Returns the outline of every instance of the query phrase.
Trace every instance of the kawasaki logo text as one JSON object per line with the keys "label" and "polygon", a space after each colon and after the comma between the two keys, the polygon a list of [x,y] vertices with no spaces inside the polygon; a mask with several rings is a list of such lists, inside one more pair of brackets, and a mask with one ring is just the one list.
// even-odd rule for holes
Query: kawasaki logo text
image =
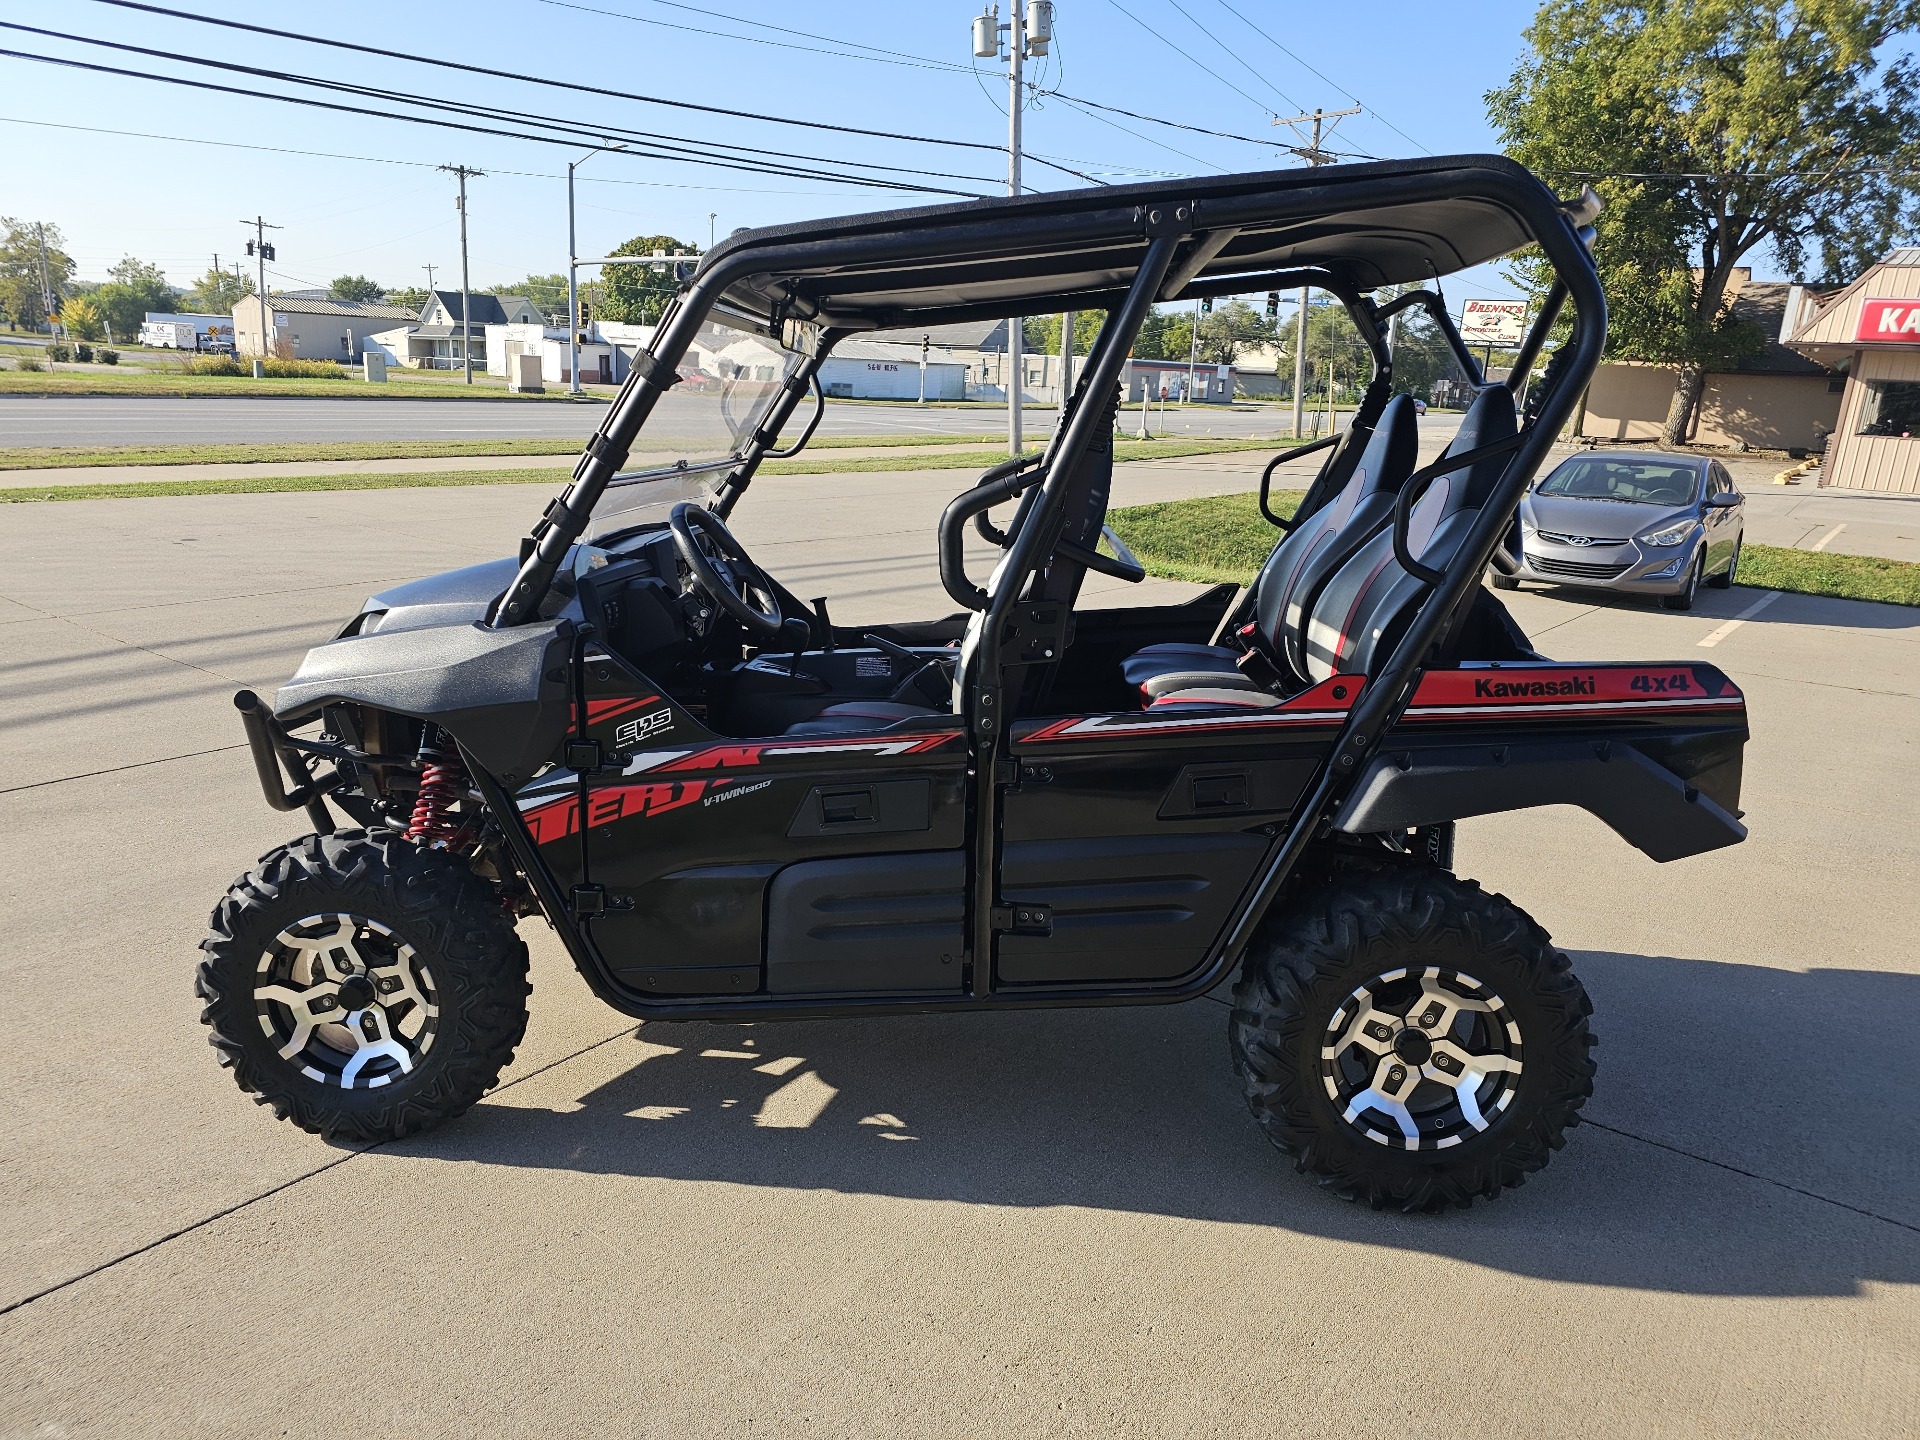
{"label": "kawasaki logo text", "polygon": [[1595,694],[1595,680],[1591,677],[1562,680],[1521,682],[1475,680],[1474,697],[1478,699],[1506,699],[1555,698],[1571,696],[1589,696]]}

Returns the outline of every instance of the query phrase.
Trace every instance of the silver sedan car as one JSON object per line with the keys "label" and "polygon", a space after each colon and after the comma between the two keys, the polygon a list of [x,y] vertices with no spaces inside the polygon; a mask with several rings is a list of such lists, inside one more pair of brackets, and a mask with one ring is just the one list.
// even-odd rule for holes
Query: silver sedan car
{"label": "silver sedan car", "polygon": [[1538,482],[1520,504],[1516,527],[1495,557],[1491,578],[1496,589],[1513,589],[1523,580],[1654,596],[1668,609],[1690,610],[1701,582],[1723,589],[1734,584],[1744,533],[1744,498],[1723,465],[1707,458],[1646,451],[1595,451],[1568,458]]}

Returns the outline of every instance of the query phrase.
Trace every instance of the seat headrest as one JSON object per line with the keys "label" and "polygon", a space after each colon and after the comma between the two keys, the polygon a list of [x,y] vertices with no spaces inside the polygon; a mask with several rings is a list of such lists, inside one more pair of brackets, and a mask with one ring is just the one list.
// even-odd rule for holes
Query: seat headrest
{"label": "seat headrest", "polygon": [[1400,393],[1388,401],[1356,467],[1355,477],[1364,477],[1360,493],[1396,493],[1416,469],[1418,446],[1417,421],[1412,399]]}
{"label": "seat headrest", "polygon": [[[1443,456],[1457,455],[1513,436],[1518,428],[1514,397],[1504,384],[1495,384],[1481,391],[1463,417],[1456,435],[1443,452]],[[1481,508],[1512,460],[1513,451],[1478,462],[1456,479],[1463,508]]]}

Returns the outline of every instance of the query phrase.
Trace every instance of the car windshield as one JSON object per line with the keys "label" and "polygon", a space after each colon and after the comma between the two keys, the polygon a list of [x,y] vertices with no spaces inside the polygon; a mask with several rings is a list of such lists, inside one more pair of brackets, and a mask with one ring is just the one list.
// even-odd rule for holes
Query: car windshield
{"label": "car windshield", "polygon": [[1678,506],[1693,501],[1699,482],[1698,467],[1686,462],[1590,457],[1575,457],[1562,463],[1536,486],[1537,495]]}
{"label": "car windshield", "polygon": [[768,337],[728,325],[723,314],[711,316],[676,367],[681,380],[660,397],[631,449],[627,470],[607,485],[594,508],[588,538],[664,521],[673,505],[685,500],[702,501],[712,497],[779,395],[783,384],[803,363],[804,357]]}

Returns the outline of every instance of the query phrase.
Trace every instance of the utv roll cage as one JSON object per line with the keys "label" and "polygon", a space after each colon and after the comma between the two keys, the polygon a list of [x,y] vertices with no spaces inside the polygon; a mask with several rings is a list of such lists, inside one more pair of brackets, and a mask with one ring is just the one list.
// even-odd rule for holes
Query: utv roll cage
{"label": "utv roll cage", "polygon": [[[1313,286],[1339,298],[1372,355],[1373,376],[1347,430],[1278,456],[1261,480],[1261,509],[1283,529],[1310,516],[1347,484],[1393,391],[1386,321],[1415,305],[1428,311],[1470,381],[1487,382],[1435,292],[1424,287],[1376,305],[1370,290],[1428,281],[1536,244],[1556,276],[1504,384],[1518,397],[1561,311],[1571,303],[1572,329],[1517,435],[1428,465],[1407,482],[1394,512],[1394,556],[1427,587],[1409,628],[1349,711],[1330,755],[1206,961],[1183,985],[1145,989],[1140,1000],[1176,1000],[1205,991],[1233,964],[1309,844],[1329,831],[1344,799],[1406,707],[1437,639],[1465,612],[1520,500],[1600,359],[1606,328],[1605,302],[1589,249],[1600,202],[1591,189],[1567,202],[1503,156],[1459,156],[1165,182],[913,209],[740,233],[713,249],[665,314],[566,486],[523,547],[524,561],[489,622],[498,629],[536,619],[549,586],[660,397],[678,381],[677,364],[712,313],[808,356],[732,466],[714,508],[724,517],[747,490],[839,340],[864,332],[1066,311],[1105,310],[1107,318],[1057,428],[1037,462],[998,466],[950,506],[941,526],[941,581],[956,603],[980,615],[975,645],[955,681],[969,752],[973,841],[967,935],[972,954],[990,956],[1001,922],[993,859],[1007,725],[1008,679],[1021,665],[1019,599],[1059,546],[1067,484],[1097,434],[1141,323],[1155,303]],[[1510,451],[1512,460],[1445,571],[1422,565],[1407,545],[1408,517],[1420,491],[1436,477]],[[959,538],[965,521],[1018,494],[1022,499],[991,594],[964,576]],[[1268,482],[1278,464],[1325,449],[1331,451],[1290,523],[1270,510]],[[549,915],[566,916],[570,906],[525,835],[509,836]],[[971,1002],[994,999],[993,965],[973,965]],[[512,803],[490,778],[475,774],[492,807],[507,814]],[[605,972],[579,951],[576,929],[558,927],[587,976]],[[697,1014],[707,1006],[636,1005],[628,997],[622,1009]],[[804,1014],[811,1006],[785,999],[768,1010]],[[1053,1003],[1088,1003],[1084,990]],[[1017,1003],[1048,1003],[1028,992]]]}

